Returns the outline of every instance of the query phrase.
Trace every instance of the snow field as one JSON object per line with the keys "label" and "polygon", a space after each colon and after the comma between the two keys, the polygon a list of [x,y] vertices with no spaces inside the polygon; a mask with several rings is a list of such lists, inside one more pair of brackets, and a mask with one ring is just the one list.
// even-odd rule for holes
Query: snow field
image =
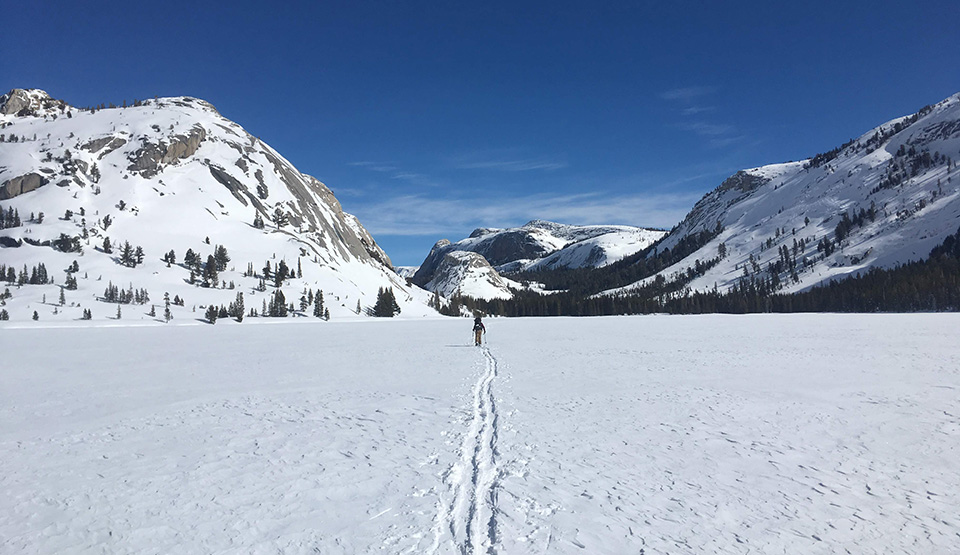
{"label": "snow field", "polygon": [[473,348],[469,319],[222,325],[35,329],[8,326],[0,332],[0,448],[5,462],[0,484],[0,552],[33,553],[640,553],[947,553],[960,541],[960,450],[955,439],[960,430],[960,315],[822,315],[488,319],[488,345]]}

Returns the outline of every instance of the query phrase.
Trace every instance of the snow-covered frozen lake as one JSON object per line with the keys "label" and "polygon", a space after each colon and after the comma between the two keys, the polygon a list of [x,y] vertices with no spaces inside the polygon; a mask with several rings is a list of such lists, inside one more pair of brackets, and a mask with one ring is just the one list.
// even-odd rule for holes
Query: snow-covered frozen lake
{"label": "snow-covered frozen lake", "polygon": [[948,553],[960,546],[960,322],[958,314],[908,315],[770,315],[488,320],[488,346],[472,347],[469,320],[222,322],[214,326],[0,328],[0,553],[825,553]]}

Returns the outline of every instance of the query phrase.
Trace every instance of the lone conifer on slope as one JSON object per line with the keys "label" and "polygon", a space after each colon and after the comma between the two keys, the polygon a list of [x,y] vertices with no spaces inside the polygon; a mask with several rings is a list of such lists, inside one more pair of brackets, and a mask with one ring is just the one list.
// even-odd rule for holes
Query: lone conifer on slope
{"label": "lone conifer on slope", "polygon": [[400,308],[393,293],[392,288],[381,288],[378,291],[378,296],[373,311],[375,316],[380,317],[392,317],[400,313]]}

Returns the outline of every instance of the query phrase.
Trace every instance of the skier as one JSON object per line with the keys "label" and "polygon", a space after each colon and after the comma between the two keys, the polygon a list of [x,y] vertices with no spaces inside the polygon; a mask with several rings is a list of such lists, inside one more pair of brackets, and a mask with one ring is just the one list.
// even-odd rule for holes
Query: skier
{"label": "skier", "polygon": [[475,334],[475,345],[480,347],[481,343],[482,336],[485,332],[485,327],[481,320],[480,316],[477,316],[474,323],[473,330]]}

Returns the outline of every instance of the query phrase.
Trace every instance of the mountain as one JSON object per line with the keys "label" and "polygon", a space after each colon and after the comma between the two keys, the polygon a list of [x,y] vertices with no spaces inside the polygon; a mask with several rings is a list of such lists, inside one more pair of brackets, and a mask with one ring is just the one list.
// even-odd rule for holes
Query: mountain
{"label": "mountain", "polygon": [[[189,97],[157,98],[122,107],[75,108],[38,90],[16,89],[0,98],[0,226],[1,263],[8,274],[31,273],[43,263],[44,284],[17,288],[5,304],[10,318],[25,319],[36,310],[42,319],[73,320],[89,309],[97,319],[117,313],[107,288],[149,293],[149,302],[133,311],[138,319],[150,305],[160,305],[165,292],[184,301],[182,308],[174,308],[175,317],[202,317],[192,312],[209,304],[228,305],[244,292],[246,307],[261,311],[272,299],[280,262],[297,277],[281,280],[285,303],[298,309],[301,295],[322,290],[332,317],[354,315],[359,301],[361,308],[373,306],[379,288],[393,288],[404,313],[426,313],[426,293],[410,287],[392,271],[389,259],[355,217],[343,211],[330,189],[311,176],[304,175],[272,148],[217,112],[209,102]],[[205,276],[207,258],[223,247],[229,262],[217,261],[217,277]],[[68,285],[68,276],[75,280],[65,292],[66,303],[59,307],[60,286]],[[142,251],[134,260],[121,249],[127,244]],[[188,248],[199,262],[184,261]]]}
{"label": "mountain", "polygon": [[491,299],[510,299],[514,291],[524,289],[524,285],[501,276],[482,255],[470,251],[453,250],[445,253],[436,268],[432,279],[424,285],[424,289],[437,292],[445,298],[458,294],[474,298]]}
{"label": "mountain", "polygon": [[728,290],[745,277],[758,276],[780,282],[783,292],[799,291],[827,281],[853,275],[874,267],[888,268],[908,261],[922,259],[960,225],[960,174],[955,167],[960,155],[960,93],[913,114],[893,119],[834,149],[803,161],[771,165],[739,171],[698,201],[682,222],[657,246],[663,251],[700,232],[722,228],[721,232],[684,259],[657,274],[669,281],[699,260],[704,263],[725,253],[718,262],[686,285],[693,290]]}
{"label": "mountain", "polygon": [[[454,243],[443,239],[436,244],[410,280],[428,290],[446,294],[459,290],[462,294],[476,298],[511,298],[512,290],[524,288],[520,283],[504,278],[501,274],[562,269],[603,267],[642,250],[666,234],[665,231],[626,226],[584,226],[568,225],[540,220],[535,220],[517,228],[500,229],[482,228],[474,230],[469,237]],[[471,253],[477,256],[450,256],[456,253]],[[465,264],[464,268],[455,268],[458,263]]]}

